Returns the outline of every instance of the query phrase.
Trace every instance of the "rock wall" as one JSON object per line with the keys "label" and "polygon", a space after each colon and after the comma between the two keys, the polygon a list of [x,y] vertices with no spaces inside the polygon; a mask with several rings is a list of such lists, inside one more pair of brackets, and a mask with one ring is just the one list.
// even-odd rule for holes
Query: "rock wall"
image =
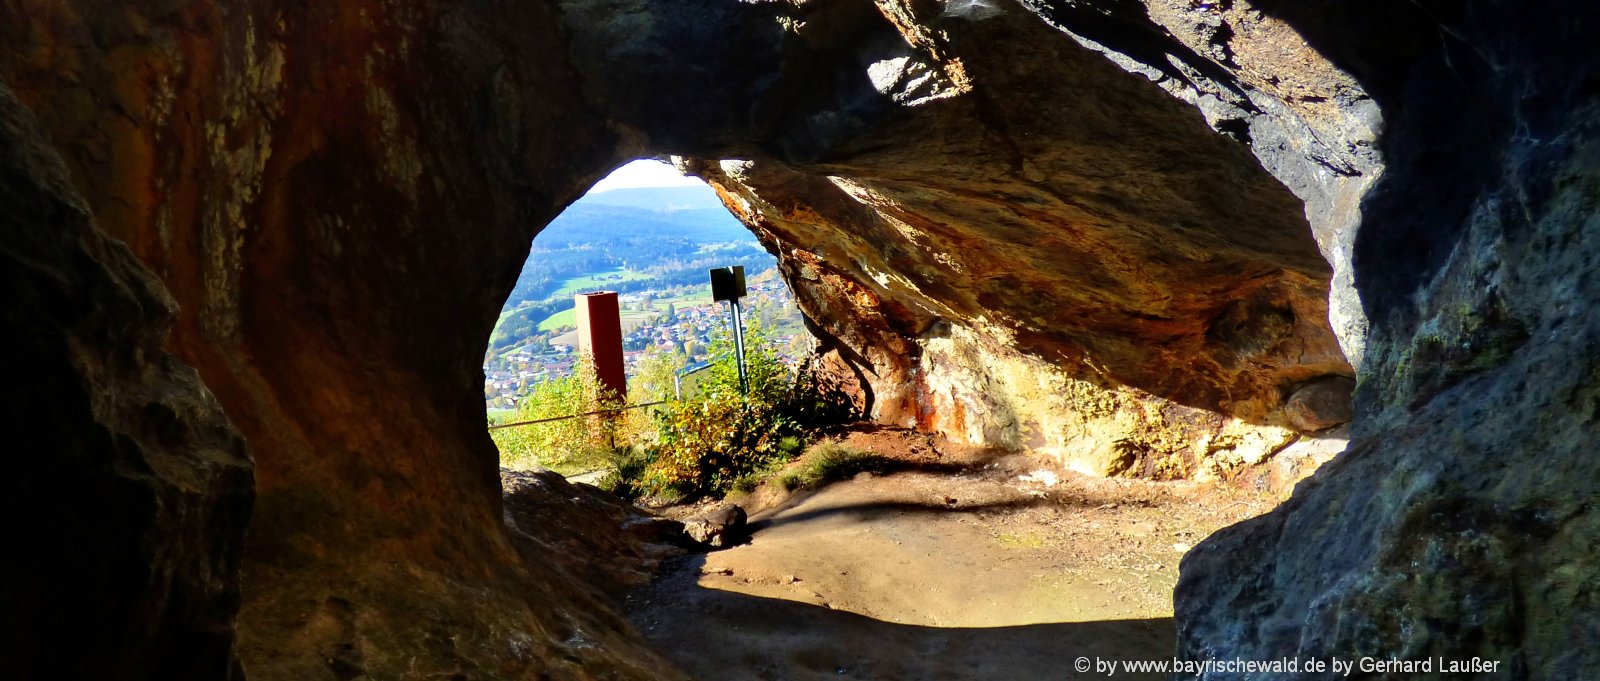
{"label": "rock wall", "polygon": [[[1600,654],[1575,642],[1600,636],[1600,604],[1592,587],[1600,520],[1593,507],[1599,471],[1589,444],[1600,425],[1595,269],[1600,162],[1594,83],[1600,67],[1585,27],[1595,26],[1596,10],[1552,3],[1421,3],[1401,9],[1381,3],[1313,3],[1281,9],[1283,16],[1364,82],[1389,117],[1381,148],[1389,168],[1364,203],[1355,248],[1356,284],[1372,325],[1357,393],[1358,416],[1351,448],[1308,481],[1278,511],[1220,532],[1185,559],[1177,595],[1181,653],[1190,659],[1281,656],[1433,660],[1432,676],[1442,672],[1441,661],[1481,658],[1495,666],[1474,678],[1557,679],[1594,677]],[[1417,678],[1431,675],[1392,670],[1368,678]]]}
{"label": "rock wall", "polygon": [[0,426],[5,430],[8,471],[0,479],[0,507],[10,521],[5,560],[0,561],[0,677],[11,679],[224,679],[241,677],[234,646],[243,532],[252,512],[252,466],[243,441],[192,370],[162,349],[176,309],[170,296],[126,248],[101,233],[33,116],[0,84],[0,254],[0,328],[8,342],[8,377],[0,386]]}
{"label": "rock wall", "polygon": [[[494,319],[519,270],[535,230],[630,153],[577,95],[553,8],[545,3],[356,2],[348,3],[3,0],[0,4],[0,74],[37,118],[102,230],[127,244],[165,283],[182,312],[165,347],[196,369],[248,442],[256,463],[256,504],[248,535],[232,515],[195,511],[150,523],[174,535],[198,525],[229,540],[217,550],[221,567],[230,567],[243,538],[242,579],[215,573],[217,593],[240,589],[237,655],[255,679],[394,678],[676,678],[612,610],[577,584],[525,562],[504,531],[495,450],[483,428],[481,357]],[[228,614],[217,609],[209,654],[226,660]],[[149,620],[142,625],[178,636],[190,625]],[[102,610],[85,604],[73,611],[84,618]],[[142,575],[131,565],[109,576]]]}

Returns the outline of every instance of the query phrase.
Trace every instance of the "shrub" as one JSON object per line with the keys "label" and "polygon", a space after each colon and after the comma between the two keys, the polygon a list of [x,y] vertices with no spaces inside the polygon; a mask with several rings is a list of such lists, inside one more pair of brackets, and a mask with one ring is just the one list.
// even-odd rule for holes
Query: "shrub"
{"label": "shrub", "polygon": [[[612,450],[619,444],[635,440],[640,429],[648,425],[623,414],[616,416],[589,416],[493,430],[490,435],[499,449],[502,466],[514,469],[546,467],[568,476],[610,466]],[[505,419],[509,422],[532,421],[585,413],[621,406],[615,395],[603,395],[591,363],[580,360],[571,376],[547,380],[536,384],[519,400],[515,413]]]}
{"label": "shrub", "polygon": [[674,375],[688,364],[688,358],[684,353],[677,351],[665,351],[652,347],[641,356],[628,385],[629,400],[635,403],[645,403],[675,399]]}
{"label": "shrub", "polygon": [[[791,371],[780,359],[764,328],[757,322],[748,329],[746,353],[749,395],[741,393],[731,340],[724,334],[712,343],[712,354],[720,358],[695,381],[684,401],[673,400],[673,377],[688,361],[680,352],[654,352],[642,358],[628,389],[633,404],[669,400],[651,414],[641,410],[563,420],[491,431],[505,466],[510,468],[547,467],[567,475],[603,468],[612,469],[600,485],[627,499],[644,494],[675,498],[722,494],[738,485],[753,488],[758,477],[799,456],[805,448],[809,432],[860,418],[850,397],[809,370]],[[522,398],[509,421],[529,421],[620,407],[619,399],[601,397],[592,365],[580,363],[572,376],[541,382]]]}
{"label": "shrub", "polygon": [[688,398],[657,412],[656,442],[650,444],[636,489],[652,494],[689,497],[721,494],[762,468],[793,459],[804,446],[808,430],[840,424],[859,418],[851,400],[840,390],[820,380],[811,370],[792,372],[780,361],[775,347],[759,323],[752,323],[745,337],[749,396],[741,394],[731,340],[724,335],[713,342],[712,355],[720,357]]}
{"label": "shrub", "polygon": [[639,486],[646,471],[653,459],[656,450],[647,446],[635,445],[616,449],[612,453],[610,471],[596,483],[598,487],[624,499],[635,499],[647,492]]}

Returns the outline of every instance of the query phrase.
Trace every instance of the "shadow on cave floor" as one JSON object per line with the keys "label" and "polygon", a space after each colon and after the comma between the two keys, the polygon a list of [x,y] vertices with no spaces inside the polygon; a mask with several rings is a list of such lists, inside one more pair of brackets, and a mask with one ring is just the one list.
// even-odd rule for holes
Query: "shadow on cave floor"
{"label": "shadow on cave floor", "polygon": [[790,525],[839,517],[856,523],[869,523],[880,519],[909,514],[982,513],[988,512],[995,513],[1049,505],[1054,503],[1046,498],[1035,497],[977,504],[962,505],[958,499],[950,497],[947,503],[878,502],[843,505],[833,505],[811,508],[799,512],[768,516],[750,523],[750,530],[756,533],[782,525]]}
{"label": "shadow on cave floor", "polygon": [[[1074,673],[1076,658],[1125,660],[1170,658],[1175,644],[1172,619],[1140,619],[982,627],[942,627],[896,623],[820,605],[750,595],[694,585],[656,591],[671,592],[670,600],[657,601],[634,613],[634,621],[653,643],[695,678],[705,681],[840,679],[976,681],[1105,678],[1105,673]],[[1157,679],[1162,675],[1126,673],[1119,669],[1116,678]]]}
{"label": "shadow on cave floor", "polygon": [[[1063,473],[1059,480],[1037,475],[1042,459],[1010,454],[973,466],[915,468],[883,474],[863,473],[752,514],[750,541],[733,547],[668,563],[655,583],[629,596],[630,619],[669,657],[699,679],[1075,679],[1075,659],[1170,660],[1174,651],[1171,598],[1179,560],[1192,545],[1221,527],[1271,509],[1273,500],[1231,489],[1193,484],[1090,478]],[[1092,671],[1081,678],[1106,678]]]}

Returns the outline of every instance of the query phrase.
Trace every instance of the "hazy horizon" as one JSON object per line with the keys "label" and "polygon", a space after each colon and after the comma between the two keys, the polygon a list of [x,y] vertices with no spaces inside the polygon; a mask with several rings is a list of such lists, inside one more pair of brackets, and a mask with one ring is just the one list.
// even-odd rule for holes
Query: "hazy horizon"
{"label": "hazy horizon", "polygon": [[695,186],[706,184],[698,178],[681,175],[672,165],[653,159],[638,159],[621,166],[591,187],[588,194],[601,193],[622,189]]}

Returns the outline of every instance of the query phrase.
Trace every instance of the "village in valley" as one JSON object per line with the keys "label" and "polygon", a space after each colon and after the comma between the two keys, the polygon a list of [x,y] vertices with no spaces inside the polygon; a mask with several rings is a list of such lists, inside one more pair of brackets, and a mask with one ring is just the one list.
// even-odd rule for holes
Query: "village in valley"
{"label": "village in valley", "polygon": [[743,266],[749,294],[741,301],[747,328],[757,327],[785,360],[802,355],[809,339],[791,293],[778,273],[776,259],[744,224],[732,216],[713,189],[653,160],[655,178],[637,186],[608,186],[609,178],[576,202],[536,235],[518,280],[507,298],[484,354],[484,395],[491,420],[505,414],[542,382],[571,376],[578,356],[574,294],[609,291],[618,293],[628,375],[633,376],[641,362],[663,353],[690,365],[708,360],[716,340],[727,336],[731,316],[728,303],[712,303],[708,270],[718,267]]}
{"label": "village in valley", "polygon": [[[626,369],[631,378],[643,358],[653,353],[682,353],[690,365],[707,360],[715,338],[726,333],[731,320],[729,304],[712,302],[708,285],[624,293],[620,295]],[[570,376],[577,358],[577,333],[573,328],[564,327],[531,336],[520,346],[486,356],[484,393],[487,407],[492,410],[514,409],[518,398],[541,381]],[[805,337],[791,292],[772,269],[748,283],[749,295],[742,301],[746,323],[761,324],[785,361],[792,363],[800,351],[794,346]]]}

